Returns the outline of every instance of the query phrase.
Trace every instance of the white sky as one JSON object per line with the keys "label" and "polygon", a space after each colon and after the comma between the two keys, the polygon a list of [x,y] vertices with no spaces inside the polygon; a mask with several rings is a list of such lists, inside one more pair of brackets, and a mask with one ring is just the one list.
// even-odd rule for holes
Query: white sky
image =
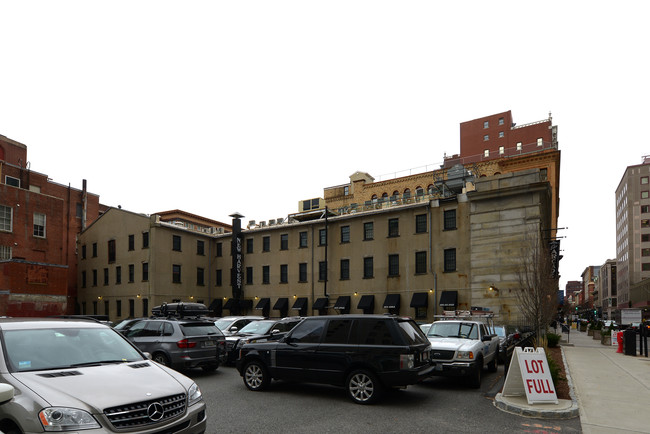
{"label": "white sky", "polygon": [[614,193],[627,165],[641,164],[641,157],[650,153],[646,132],[650,117],[648,1],[453,1],[310,1],[0,1],[0,134],[27,145],[32,170],[49,175],[55,182],[81,189],[83,178],[102,203],[146,214],[178,208],[230,224],[230,213],[239,212],[248,220],[268,220],[296,212],[301,199],[323,196],[323,188],[346,183],[355,171],[365,171],[376,177],[426,165],[439,166],[445,154],[459,153],[459,123],[511,109],[518,125],[545,119],[551,111],[561,149],[560,223],[564,258],[560,264],[562,290],[567,280],[579,280],[585,268],[615,257],[615,218]]}

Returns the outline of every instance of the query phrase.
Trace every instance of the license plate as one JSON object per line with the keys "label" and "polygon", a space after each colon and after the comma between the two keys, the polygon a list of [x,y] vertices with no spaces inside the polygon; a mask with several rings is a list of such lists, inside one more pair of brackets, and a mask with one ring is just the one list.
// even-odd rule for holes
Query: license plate
{"label": "license plate", "polygon": [[442,364],[436,364],[435,366],[435,370],[438,371],[442,371],[443,369],[443,368]]}
{"label": "license plate", "polygon": [[216,345],[214,341],[205,341],[204,343],[204,347],[215,347]]}

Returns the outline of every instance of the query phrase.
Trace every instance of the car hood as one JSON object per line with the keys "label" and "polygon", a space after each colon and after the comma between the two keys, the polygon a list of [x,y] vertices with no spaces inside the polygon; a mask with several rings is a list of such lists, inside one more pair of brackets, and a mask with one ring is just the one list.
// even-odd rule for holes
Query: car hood
{"label": "car hood", "polygon": [[475,341],[461,338],[455,338],[429,337],[432,349],[451,350],[464,350],[465,348],[470,349],[474,345]]}
{"label": "car hood", "polygon": [[103,409],[119,405],[138,402],[186,392],[193,381],[179,374],[162,367],[151,361],[135,362],[69,369],[13,373],[13,377],[52,406],[73,407],[87,410],[93,413],[102,413]]}

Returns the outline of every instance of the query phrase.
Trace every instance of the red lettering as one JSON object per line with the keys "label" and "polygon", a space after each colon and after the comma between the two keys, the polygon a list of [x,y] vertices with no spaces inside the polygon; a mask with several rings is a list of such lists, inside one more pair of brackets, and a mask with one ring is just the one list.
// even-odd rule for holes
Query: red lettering
{"label": "red lettering", "polygon": [[541,382],[540,380],[535,380],[534,383],[535,392],[539,394],[541,394],[542,393]]}
{"label": "red lettering", "polygon": [[549,392],[547,393],[555,393],[553,388],[551,384],[550,384],[548,379],[546,379],[546,381],[548,388]]}
{"label": "red lettering", "polygon": [[531,379],[527,379],[526,382],[526,384],[528,388],[528,393],[531,393],[532,389],[532,385],[530,384],[534,381]]}
{"label": "red lettering", "polygon": [[532,371],[531,371],[529,366],[528,365],[528,360],[524,360],[527,372],[530,373],[532,373]]}

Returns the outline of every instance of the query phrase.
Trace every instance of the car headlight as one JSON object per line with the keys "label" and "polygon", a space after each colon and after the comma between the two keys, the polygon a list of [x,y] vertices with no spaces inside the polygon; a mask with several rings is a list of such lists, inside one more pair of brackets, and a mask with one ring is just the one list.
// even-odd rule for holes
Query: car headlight
{"label": "car headlight", "polygon": [[472,351],[458,351],[457,356],[459,359],[472,360],[474,359],[474,355]]}
{"label": "car headlight", "polygon": [[80,409],[60,407],[51,407],[39,411],[39,418],[45,431],[52,432],[60,432],[82,430],[87,429],[100,428],[99,424],[90,413]]}
{"label": "car headlight", "polygon": [[192,383],[188,391],[188,406],[194,405],[195,404],[202,400],[202,394],[200,390],[200,389],[196,383]]}

